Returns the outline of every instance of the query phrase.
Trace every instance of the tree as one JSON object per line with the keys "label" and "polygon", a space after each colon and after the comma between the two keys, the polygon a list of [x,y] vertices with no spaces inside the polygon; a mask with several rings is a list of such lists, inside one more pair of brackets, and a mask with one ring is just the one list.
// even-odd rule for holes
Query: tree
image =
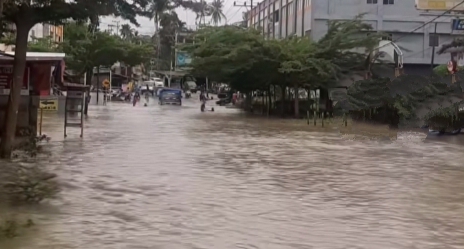
{"label": "tree", "polygon": [[160,26],[159,35],[155,37],[155,43],[157,46],[158,59],[157,63],[159,70],[169,70],[171,66],[171,60],[175,58],[172,57],[174,56],[173,49],[175,45],[176,32],[183,31],[188,31],[185,27],[185,23],[181,21],[175,11],[169,11],[161,14],[160,17]]}
{"label": "tree", "polygon": [[192,0],[188,1],[182,1],[180,2],[180,6],[181,6],[192,11],[196,14],[196,20],[195,20],[197,25],[204,24],[205,24],[205,17],[211,15],[211,7],[203,0],[198,1],[196,0]]}
{"label": "tree", "polygon": [[50,37],[37,38],[33,37],[31,42],[28,42],[28,46],[27,51],[32,52],[58,52],[59,50],[58,44],[57,44],[51,40],[53,39]]}
{"label": "tree", "polygon": [[175,8],[179,6],[173,2],[169,0],[151,0],[149,8],[149,15],[151,19],[153,19],[155,27],[155,33],[159,31],[159,19],[160,15],[161,15],[167,11],[173,10]]}
{"label": "tree", "polygon": [[84,20],[90,19],[94,23],[98,21],[98,16],[103,15],[111,15],[120,16],[136,24],[135,18],[137,14],[143,14],[148,4],[148,0],[127,1],[105,0],[79,0],[73,1],[57,0],[53,1],[45,0],[37,0],[32,3],[29,1],[13,1],[3,2],[3,10],[2,12],[4,20],[15,24],[16,28],[15,56],[14,61],[13,78],[13,82],[8,102],[8,106],[5,119],[5,123],[0,144],[0,157],[10,157],[15,134],[21,87],[26,66],[26,57],[28,33],[33,26],[38,23],[60,23],[67,19]]}
{"label": "tree", "polygon": [[121,35],[124,39],[132,39],[134,35],[134,31],[129,24],[123,24],[121,27],[120,31]]}
{"label": "tree", "polygon": [[216,26],[223,20],[221,19],[226,19],[226,17],[223,12],[224,3],[223,0],[212,0],[214,1],[209,4],[211,10],[210,11],[211,19],[214,25]]}
{"label": "tree", "polygon": [[362,32],[369,31],[372,27],[363,23],[360,16],[353,20],[347,21],[335,21],[329,23],[327,34],[316,42],[304,37],[292,37],[282,40],[264,40],[257,30],[247,30],[240,27],[231,26],[208,28],[198,31],[195,35],[198,41],[194,46],[190,46],[189,50],[193,55],[193,67],[195,71],[209,77],[214,74],[217,78],[234,86],[237,90],[246,91],[260,90],[270,92],[270,88],[279,87],[281,92],[281,110],[283,114],[287,92],[291,92],[289,88],[293,88],[294,96],[294,111],[295,117],[299,117],[299,93],[301,88],[310,89],[328,89],[336,86],[341,79],[359,71],[365,70],[365,60],[378,42],[378,35],[360,36]]}
{"label": "tree", "polygon": [[70,23],[65,26],[66,37],[61,45],[62,49],[66,54],[66,64],[68,68],[73,70],[77,74],[81,75],[89,71],[93,71],[94,67],[104,66],[109,67],[118,61],[133,65],[138,65],[149,61],[153,54],[154,50],[153,46],[149,43],[135,43],[131,40],[121,39],[120,37],[104,32],[98,31],[90,34],[88,27],[84,24],[74,23]]}

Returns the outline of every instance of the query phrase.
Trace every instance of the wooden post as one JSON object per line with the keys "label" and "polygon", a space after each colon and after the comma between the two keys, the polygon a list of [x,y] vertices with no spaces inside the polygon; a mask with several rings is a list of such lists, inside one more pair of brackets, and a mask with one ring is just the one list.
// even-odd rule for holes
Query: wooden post
{"label": "wooden post", "polygon": [[42,131],[43,115],[43,108],[40,108],[40,117],[39,130],[39,134],[40,136],[42,135]]}
{"label": "wooden post", "polygon": [[321,122],[323,128],[324,126],[324,124],[325,112],[322,112],[322,117]]}
{"label": "wooden post", "polygon": [[309,120],[309,109],[307,112],[307,124],[308,126],[310,121]]}
{"label": "wooden post", "polygon": [[314,111],[313,122],[314,122],[314,126],[316,126],[317,123],[315,122],[317,122],[316,111]]}

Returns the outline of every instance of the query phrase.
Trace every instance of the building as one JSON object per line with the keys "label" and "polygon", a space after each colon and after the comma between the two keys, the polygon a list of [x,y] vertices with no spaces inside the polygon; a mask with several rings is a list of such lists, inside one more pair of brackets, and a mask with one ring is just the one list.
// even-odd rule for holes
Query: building
{"label": "building", "polygon": [[[432,23],[426,24],[444,11],[434,12],[424,12],[416,9],[415,0],[265,0],[251,10],[251,17],[248,21],[248,26],[262,29],[265,37],[281,39],[294,34],[301,36],[308,36],[315,40],[321,39],[327,31],[327,21],[334,20],[349,20],[365,12],[364,20],[376,30],[387,33],[385,39],[394,40],[404,53],[404,60],[406,73],[411,70],[417,72],[430,69],[432,49],[429,45],[430,34],[434,32],[436,22],[439,45],[450,42],[458,34],[453,34],[451,27],[451,18],[456,16],[447,15],[439,18]],[[449,55],[435,56],[434,64],[446,64],[450,59]]]}
{"label": "building", "polygon": [[41,38],[50,37],[53,42],[63,42],[64,28],[63,26],[58,26],[47,24],[35,24],[29,32],[29,35],[28,40],[31,41],[35,38]]}

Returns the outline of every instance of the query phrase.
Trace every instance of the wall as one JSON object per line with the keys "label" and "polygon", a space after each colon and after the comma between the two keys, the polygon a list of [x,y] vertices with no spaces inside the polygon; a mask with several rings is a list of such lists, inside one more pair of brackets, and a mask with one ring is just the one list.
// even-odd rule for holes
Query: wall
{"label": "wall", "polygon": [[43,33],[44,37],[49,36],[51,37],[53,41],[57,42],[61,42],[63,41],[64,33],[64,27],[62,26],[56,26],[48,24],[44,24],[43,27]]}
{"label": "wall", "polygon": [[43,24],[37,24],[33,26],[29,32],[28,39],[28,41],[32,41],[34,39],[32,39],[33,37],[38,38],[42,38],[44,37],[44,33]]}
{"label": "wall", "polygon": [[[429,34],[434,32],[434,23],[429,24],[417,30],[412,35],[410,32],[433,19],[435,17],[415,9],[414,1],[402,1],[396,0],[393,5],[384,5],[382,0],[377,0],[377,4],[368,4],[366,0],[312,0],[313,14],[313,22],[311,35],[316,40],[321,38],[327,30],[327,20],[349,20],[362,13],[367,13],[363,18],[365,22],[371,24],[375,30],[383,31],[392,37],[392,38],[403,51],[405,64],[430,64],[431,60],[432,48],[428,45],[429,38]],[[450,35],[451,31],[450,17],[443,17],[437,20],[437,31],[440,45],[447,43],[454,39],[457,35]],[[435,64],[446,64],[450,59],[449,55],[435,55]]]}
{"label": "wall", "polygon": [[[279,13],[279,20],[274,25],[276,38],[283,38],[295,32],[298,36],[305,35],[317,40],[324,36],[327,31],[327,21],[332,20],[349,20],[364,12],[363,20],[367,23],[371,24],[375,30],[384,32],[396,42],[403,51],[405,64],[430,64],[432,52],[432,48],[428,44],[429,34],[434,32],[435,23],[431,23],[417,30],[412,35],[410,32],[433,19],[437,14],[423,12],[416,9],[414,1],[397,0],[391,5],[384,5],[382,0],[377,0],[377,4],[371,4],[366,0],[298,0],[298,6],[296,31],[294,26],[295,18],[295,9],[293,4],[296,0],[267,0],[260,3],[252,10],[251,15],[250,25],[256,27],[266,25],[268,12],[272,13],[274,3],[276,4],[275,8]],[[450,42],[460,34],[451,34],[450,17],[443,17],[437,20],[437,33],[439,37],[439,45]],[[450,59],[449,55],[435,55],[435,64],[446,64]]]}

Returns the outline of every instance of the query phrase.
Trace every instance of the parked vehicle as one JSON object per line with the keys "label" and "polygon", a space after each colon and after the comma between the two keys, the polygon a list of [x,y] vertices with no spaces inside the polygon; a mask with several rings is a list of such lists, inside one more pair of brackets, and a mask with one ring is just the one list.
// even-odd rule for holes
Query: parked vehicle
{"label": "parked vehicle", "polygon": [[165,88],[159,91],[159,103],[160,105],[171,104],[178,105],[182,105],[182,91],[179,89],[173,89]]}
{"label": "parked vehicle", "polygon": [[186,81],[185,83],[185,87],[188,91],[189,89],[191,93],[196,93],[198,89],[197,88],[197,84],[193,81]]}

